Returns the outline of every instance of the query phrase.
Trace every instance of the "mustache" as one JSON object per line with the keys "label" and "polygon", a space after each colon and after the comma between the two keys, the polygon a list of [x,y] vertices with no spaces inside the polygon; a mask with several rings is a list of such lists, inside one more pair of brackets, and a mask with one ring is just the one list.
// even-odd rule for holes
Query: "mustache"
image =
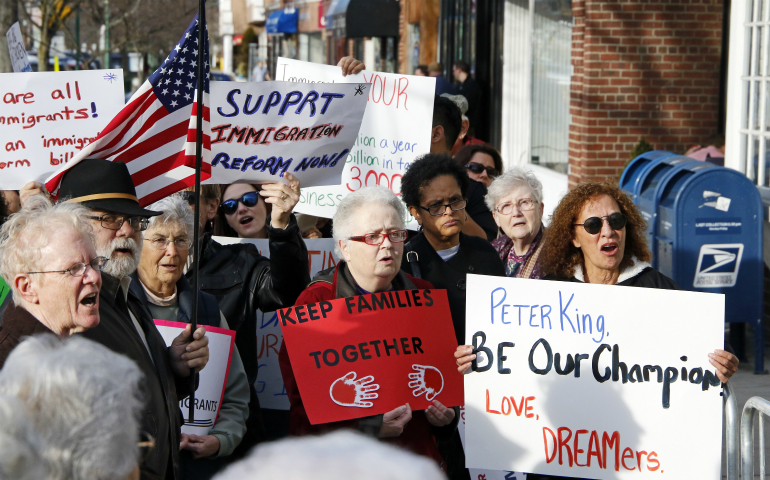
{"label": "mustache", "polygon": [[135,240],[131,238],[115,238],[110,242],[109,247],[107,258],[110,258],[115,251],[119,249],[125,249],[130,250],[133,256],[137,256],[141,253],[141,249]]}

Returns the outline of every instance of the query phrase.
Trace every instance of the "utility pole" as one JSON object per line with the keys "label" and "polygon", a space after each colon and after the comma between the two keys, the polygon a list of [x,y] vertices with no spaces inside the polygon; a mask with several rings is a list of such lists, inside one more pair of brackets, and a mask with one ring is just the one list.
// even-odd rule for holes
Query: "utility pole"
{"label": "utility pole", "polygon": [[109,69],[110,67],[110,50],[109,31],[110,15],[110,11],[109,0],[105,0],[105,41],[104,45],[105,49],[104,58],[104,67],[102,68]]}
{"label": "utility pole", "polygon": [[79,4],[76,8],[76,13],[75,36],[76,46],[75,59],[76,61],[75,70],[80,70],[81,51],[80,32],[80,8]]}

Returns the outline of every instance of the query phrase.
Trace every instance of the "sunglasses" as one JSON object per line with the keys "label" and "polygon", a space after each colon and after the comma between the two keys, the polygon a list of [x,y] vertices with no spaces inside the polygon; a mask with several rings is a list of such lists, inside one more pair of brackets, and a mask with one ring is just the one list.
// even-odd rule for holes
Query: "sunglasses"
{"label": "sunglasses", "polygon": [[603,219],[607,219],[608,226],[614,230],[621,230],[627,225],[627,219],[625,215],[619,212],[617,212],[608,216],[600,217],[591,217],[587,219],[581,224],[574,224],[575,226],[582,225],[587,233],[593,235],[597,234],[601,231],[603,224]]}
{"label": "sunglasses", "polygon": [[499,171],[496,168],[482,165],[481,163],[471,162],[467,164],[464,167],[475,174],[480,174],[486,170],[488,177],[496,177],[500,175]]}
{"label": "sunglasses", "polygon": [[245,207],[251,207],[255,206],[258,202],[259,195],[256,191],[246,193],[239,198],[233,199],[228,200],[221,203],[220,207],[225,215],[232,215],[237,211],[238,207],[238,202],[242,203]]}

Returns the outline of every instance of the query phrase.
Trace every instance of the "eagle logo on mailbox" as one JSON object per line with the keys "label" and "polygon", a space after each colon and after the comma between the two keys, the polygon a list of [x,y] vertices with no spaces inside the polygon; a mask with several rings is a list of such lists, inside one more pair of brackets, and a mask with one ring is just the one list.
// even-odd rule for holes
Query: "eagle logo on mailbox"
{"label": "eagle logo on mailbox", "polygon": [[732,287],[736,284],[738,276],[744,245],[738,243],[734,244],[706,244],[701,246],[693,286],[700,288],[709,288]]}

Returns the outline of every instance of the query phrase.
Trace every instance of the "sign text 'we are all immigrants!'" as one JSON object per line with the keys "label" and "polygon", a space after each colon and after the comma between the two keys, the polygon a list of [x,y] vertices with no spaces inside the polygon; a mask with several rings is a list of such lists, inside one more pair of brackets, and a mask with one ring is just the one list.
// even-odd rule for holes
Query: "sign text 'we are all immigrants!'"
{"label": "sign text 'we are all immigrants!'", "polygon": [[606,479],[655,475],[673,478],[717,478],[720,468],[721,426],[720,382],[707,354],[723,347],[724,296],[719,294],[469,275],[467,291],[467,341],[478,355],[465,379],[466,405],[466,453],[469,467],[497,470],[512,470],[572,477]]}
{"label": "sign text 'we are all immigrants!'", "polygon": [[250,182],[275,182],[287,172],[297,176],[303,186],[338,185],[349,153],[356,139],[366,106],[366,94],[370,84],[309,84],[282,82],[238,83],[234,82],[217,82],[212,85],[212,97],[216,106],[212,112],[212,183]]}
{"label": "sign text 'we are all immigrants!'", "polygon": [[0,189],[18,189],[31,180],[43,181],[62,164],[66,163],[94,139],[110,120],[124,105],[124,95],[122,70],[100,70],[94,71],[12,73],[0,74],[0,145],[3,155],[0,165]]}

